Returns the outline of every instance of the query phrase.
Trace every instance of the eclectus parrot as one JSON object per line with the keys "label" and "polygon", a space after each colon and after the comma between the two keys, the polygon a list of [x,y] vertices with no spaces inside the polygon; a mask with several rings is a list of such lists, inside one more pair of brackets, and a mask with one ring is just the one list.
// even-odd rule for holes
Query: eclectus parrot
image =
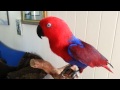
{"label": "eclectus parrot", "polygon": [[62,58],[65,61],[71,65],[77,65],[79,69],[80,73],[88,66],[93,67],[103,67],[112,72],[108,66],[107,67],[108,63],[111,67],[113,67],[103,55],[91,45],[81,40],[74,36],[69,27],[64,20],[61,19],[57,17],[51,16],[44,18],[42,20],[41,19],[37,28],[37,34],[41,39],[42,37],[40,36],[44,36],[48,38],[51,50],[56,54]]}

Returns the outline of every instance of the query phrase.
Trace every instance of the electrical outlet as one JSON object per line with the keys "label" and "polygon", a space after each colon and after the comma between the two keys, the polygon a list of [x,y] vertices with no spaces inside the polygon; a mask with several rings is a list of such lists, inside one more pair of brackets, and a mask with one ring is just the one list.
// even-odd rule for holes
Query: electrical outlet
{"label": "electrical outlet", "polygon": [[18,35],[22,35],[22,28],[21,19],[16,19],[16,25],[17,33]]}

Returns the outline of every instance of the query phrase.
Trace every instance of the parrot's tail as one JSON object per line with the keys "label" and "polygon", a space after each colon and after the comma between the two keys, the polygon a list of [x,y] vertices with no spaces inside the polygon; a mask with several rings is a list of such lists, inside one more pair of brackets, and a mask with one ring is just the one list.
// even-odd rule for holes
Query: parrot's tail
{"label": "parrot's tail", "polygon": [[[102,66],[105,68],[112,73],[113,73],[111,69],[106,65]],[[111,64],[110,63],[110,65],[111,65]]]}
{"label": "parrot's tail", "polygon": [[109,62],[108,64],[113,68],[114,68]]}

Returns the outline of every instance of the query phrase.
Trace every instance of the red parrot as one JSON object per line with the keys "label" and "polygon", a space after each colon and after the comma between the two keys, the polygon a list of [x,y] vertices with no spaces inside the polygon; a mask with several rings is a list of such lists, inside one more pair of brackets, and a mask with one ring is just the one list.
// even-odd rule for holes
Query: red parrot
{"label": "red parrot", "polygon": [[112,72],[108,66],[107,67],[108,63],[111,67],[113,67],[103,55],[99,53],[100,52],[93,47],[93,46],[85,42],[74,36],[69,27],[65,21],[57,17],[51,16],[41,19],[38,26],[37,27],[37,34],[42,40],[42,36],[44,36],[48,38],[51,50],[57,55],[59,56],[65,61],[71,65],[77,65],[79,69],[80,73],[82,73],[84,69],[88,66],[93,67],[103,67]]}

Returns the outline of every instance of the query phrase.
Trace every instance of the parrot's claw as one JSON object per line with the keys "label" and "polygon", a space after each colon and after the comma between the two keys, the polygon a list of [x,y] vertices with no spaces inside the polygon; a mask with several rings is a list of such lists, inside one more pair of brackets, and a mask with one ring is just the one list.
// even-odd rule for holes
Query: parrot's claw
{"label": "parrot's claw", "polygon": [[71,77],[74,79],[76,77],[77,73],[79,70],[75,71],[71,73]]}
{"label": "parrot's claw", "polygon": [[60,75],[64,78],[74,79],[76,77],[77,73],[79,70],[75,71],[70,68],[73,66],[69,64],[61,73]]}
{"label": "parrot's claw", "polygon": [[61,73],[61,75],[64,74],[70,70],[70,67],[73,66],[69,64]]}

